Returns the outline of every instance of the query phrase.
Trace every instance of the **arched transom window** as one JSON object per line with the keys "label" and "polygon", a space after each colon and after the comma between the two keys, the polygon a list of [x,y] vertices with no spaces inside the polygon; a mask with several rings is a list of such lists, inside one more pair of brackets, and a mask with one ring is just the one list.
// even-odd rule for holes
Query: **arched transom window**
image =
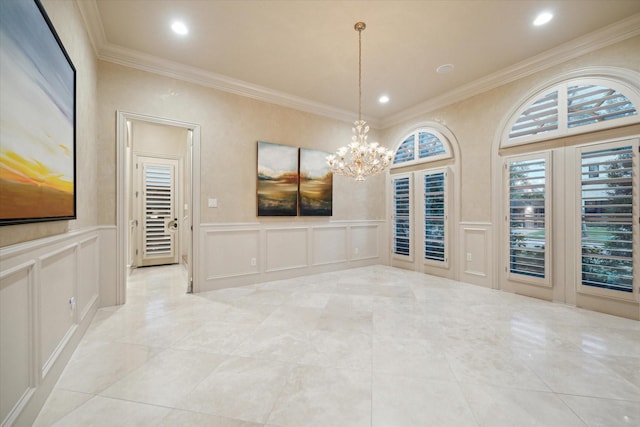
{"label": "arched transom window", "polygon": [[396,151],[393,161],[393,167],[405,166],[411,164],[423,163],[452,157],[449,144],[444,136],[438,131],[431,129],[419,129],[406,136]]}
{"label": "arched transom window", "polygon": [[535,95],[513,116],[507,129],[508,133],[503,136],[502,146],[518,145],[568,135],[588,132],[640,122],[638,111],[639,100],[637,94],[631,89],[620,83],[606,79],[587,78],[567,81],[553,86]]}

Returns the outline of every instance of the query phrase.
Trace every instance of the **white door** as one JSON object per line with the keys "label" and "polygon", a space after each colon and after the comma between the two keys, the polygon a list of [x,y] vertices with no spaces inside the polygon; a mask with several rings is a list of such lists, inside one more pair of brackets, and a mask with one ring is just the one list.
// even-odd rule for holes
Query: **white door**
{"label": "white door", "polygon": [[147,266],[177,263],[179,258],[178,243],[179,222],[177,207],[177,189],[176,180],[179,164],[178,160],[138,156],[136,165],[140,191],[137,192],[138,210],[140,218],[140,244],[137,251],[138,259],[138,266]]}

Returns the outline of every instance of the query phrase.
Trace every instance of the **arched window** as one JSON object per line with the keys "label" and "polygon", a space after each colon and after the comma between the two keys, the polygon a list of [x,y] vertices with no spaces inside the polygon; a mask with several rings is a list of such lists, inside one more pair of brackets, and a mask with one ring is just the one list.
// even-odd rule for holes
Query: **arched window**
{"label": "arched window", "polygon": [[408,268],[443,276],[453,275],[449,262],[449,258],[452,227],[450,223],[453,207],[451,201],[453,190],[453,175],[454,157],[451,144],[443,132],[447,133],[446,128],[441,131],[431,127],[420,127],[402,138],[396,152],[391,170],[392,217],[392,265]]}
{"label": "arched window", "polygon": [[623,84],[606,79],[585,78],[566,81],[545,89],[531,97],[513,116],[502,139],[502,147],[525,144],[557,137],[588,132],[640,122],[638,107],[640,101],[634,91]]}
{"label": "arched window", "polygon": [[444,136],[439,132],[433,129],[419,129],[406,136],[396,151],[392,167],[397,167],[444,159],[452,157],[449,144]]}
{"label": "arched window", "polygon": [[575,74],[563,81],[557,80],[528,98],[505,119],[499,146],[501,173],[501,210],[495,220],[502,222],[500,251],[502,278],[501,286],[518,293],[548,299],[562,298],[581,307],[603,310],[612,314],[627,315],[627,308],[640,306],[639,256],[640,242],[637,219],[640,213],[637,202],[640,196],[640,136],[637,125],[640,121],[640,74],[626,70],[604,70],[598,69],[580,77]]}

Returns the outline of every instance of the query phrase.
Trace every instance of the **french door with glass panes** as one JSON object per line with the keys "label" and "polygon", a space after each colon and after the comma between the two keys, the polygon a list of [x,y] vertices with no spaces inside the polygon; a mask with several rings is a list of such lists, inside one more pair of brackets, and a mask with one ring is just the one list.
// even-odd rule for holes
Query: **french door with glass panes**
{"label": "french door with glass panes", "polygon": [[589,307],[614,301],[639,301],[640,253],[640,159],[638,138],[559,148],[527,155],[506,157],[503,164],[504,200],[504,235],[502,256],[503,288],[527,295]]}
{"label": "french door with glass panes", "polygon": [[449,168],[440,168],[392,176],[392,192],[393,196],[392,211],[392,265],[439,275],[448,275],[449,265],[449,242],[450,238],[449,215],[449,198],[451,174]]}

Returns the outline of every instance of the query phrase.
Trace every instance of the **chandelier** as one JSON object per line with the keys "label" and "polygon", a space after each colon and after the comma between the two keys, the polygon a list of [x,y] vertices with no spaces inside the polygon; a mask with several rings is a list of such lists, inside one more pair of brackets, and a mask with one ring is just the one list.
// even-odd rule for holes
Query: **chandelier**
{"label": "chandelier", "polygon": [[359,33],[359,73],[358,77],[359,83],[359,96],[358,119],[354,124],[352,142],[346,146],[340,147],[335,154],[332,154],[327,157],[327,162],[333,173],[354,178],[358,181],[364,181],[366,177],[374,175],[384,170],[390,163],[394,155],[393,151],[381,146],[376,142],[367,143],[367,134],[369,130],[369,126],[362,119],[361,112],[362,100],[362,55],[361,40],[362,32],[366,27],[365,23],[361,22],[357,22],[353,28]]}

